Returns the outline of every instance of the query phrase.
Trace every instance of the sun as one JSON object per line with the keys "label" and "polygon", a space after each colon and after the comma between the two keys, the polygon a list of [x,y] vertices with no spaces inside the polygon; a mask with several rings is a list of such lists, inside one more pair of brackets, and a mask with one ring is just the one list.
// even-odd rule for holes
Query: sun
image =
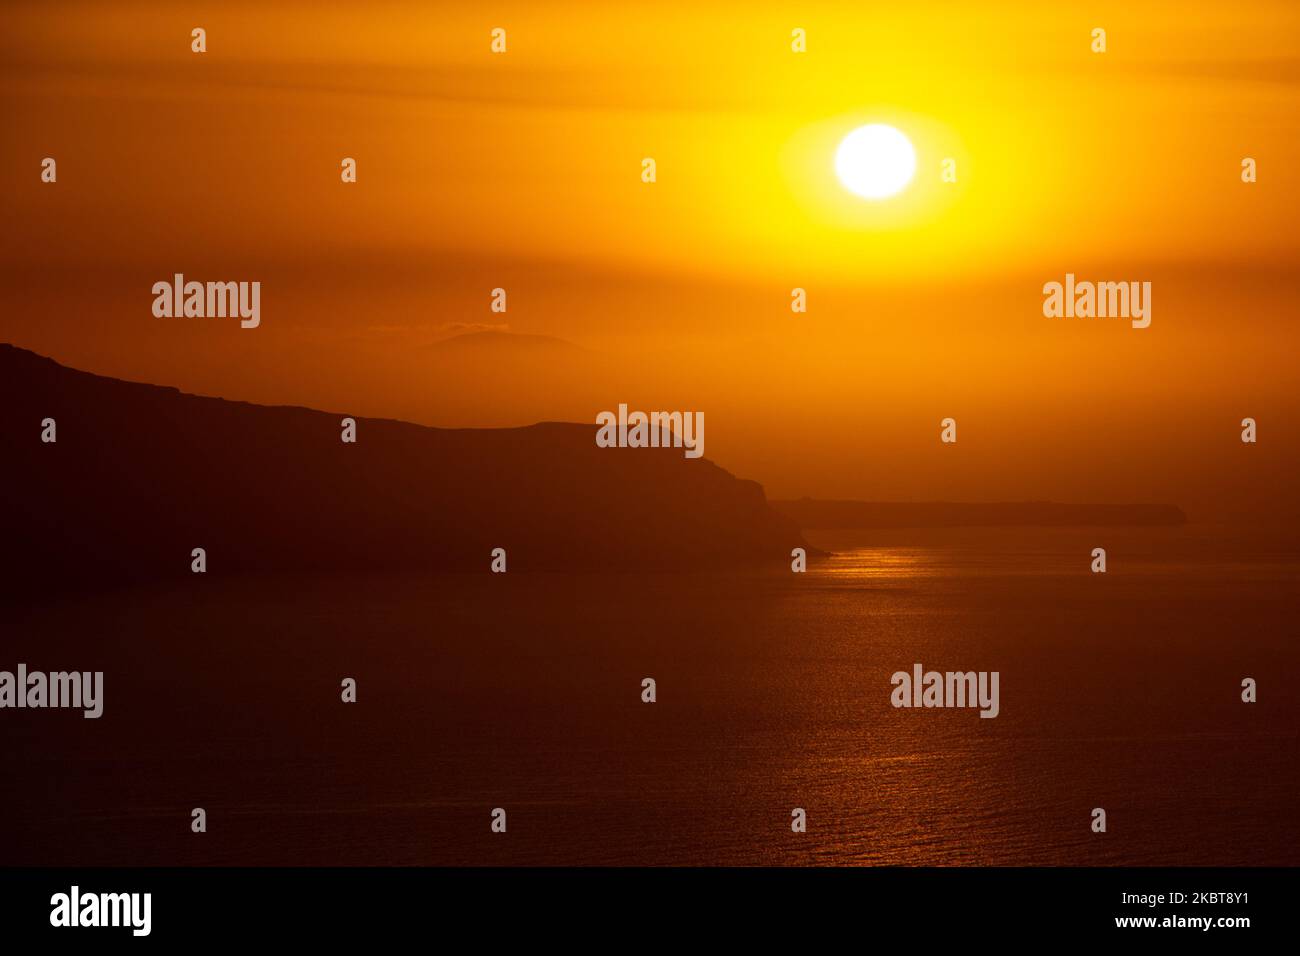
{"label": "sun", "polygon": [[909,140],[900,130],[885,124],[869,124],[853,130],[842,139],[835,155],[835,171],[843,185],[851,192],[861,197],[874,200],[887,198],[896,194],[906,187],[913,177],[916,164],[915,150]]}

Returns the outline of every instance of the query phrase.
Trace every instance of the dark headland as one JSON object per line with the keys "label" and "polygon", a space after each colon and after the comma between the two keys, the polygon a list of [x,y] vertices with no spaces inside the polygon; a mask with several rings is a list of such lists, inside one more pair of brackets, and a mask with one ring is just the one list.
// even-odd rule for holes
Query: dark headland
{"label": "dark headland", "polygon": [[[488,571],[493,548],[506,548],[509,571],[710,567],[789,562],[792,547],[807,547],[795,525],[769,507],[760,484],[737,478],[706,459],[687,460],[680,449],[608,449],[595,446],[596,425],[553,423],[502,429],[439,429],[391,420],[357,418],[357,443],[341,442],[341,420],[349,413],[257,405],[185,394],[173,388],[131,383],[77,371],[23,349],[0,343],[0,446],[3,450],[4,509],[0,524],[0,571],[8,583],[43,582],[51,587],[128,578],[150,581],[190,573],[192,548],[205,548],[208,573],[415,569]],[[42,421],[55,419],[57,442],[42,443]]]}

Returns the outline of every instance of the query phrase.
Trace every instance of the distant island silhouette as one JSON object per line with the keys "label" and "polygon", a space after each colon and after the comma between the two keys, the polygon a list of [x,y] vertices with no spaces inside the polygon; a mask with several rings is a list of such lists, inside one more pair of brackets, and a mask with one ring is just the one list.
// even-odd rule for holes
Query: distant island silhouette
{"label": "distant island silhouette", "polygon": [[985,503],[917,502],[873,502],[849,500],[819,500],[805,497],[797,500],[772,501],[772,508],[789,518],[802,529],[929,528],[991,526],[1170,526],[1185,524],[1188,518],[1179,507],[1166,504],[1067,504],[1044,501]]}
{"label": "distant island silhouette", "polygon": [[[601,449],[595,443],[596,424],[553,423],[501,429],[445,429],[356,416],[357,443],[341,442],[341,421],[348,414],[259,405],[185,394],[173,388],[127,382],[74,370],[12,345],[0,345],[0,423],[9,503],[0,554],[6,578],[60,587],[72,582],[188,575],[192,548],[205,548],[209,572],[300,572],[431,568],[488,572],[493,548],[507,549],[508,571],[704,567],[787,562],[793,547],[807,547],[794,523],[770,509],[760,484],[736,478],[707,459],[687,460],[678,449]],[[41,443],[42,420],[56,419],[57,442]]]}

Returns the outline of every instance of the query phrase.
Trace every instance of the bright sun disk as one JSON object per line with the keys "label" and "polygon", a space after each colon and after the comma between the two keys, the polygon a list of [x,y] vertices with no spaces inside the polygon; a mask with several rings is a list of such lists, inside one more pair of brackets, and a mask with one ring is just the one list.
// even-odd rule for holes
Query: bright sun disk
{"label": "bright sun disk", "polygon": [[896,128],[885,124],[871,124],[854,129],[843,138],[835,154],[835,170],[842,184],[851,192],[861,197],[871,199],[882,199],[898,194],[911,180],[915,171],[916,160],[914,148],[906,136]]}

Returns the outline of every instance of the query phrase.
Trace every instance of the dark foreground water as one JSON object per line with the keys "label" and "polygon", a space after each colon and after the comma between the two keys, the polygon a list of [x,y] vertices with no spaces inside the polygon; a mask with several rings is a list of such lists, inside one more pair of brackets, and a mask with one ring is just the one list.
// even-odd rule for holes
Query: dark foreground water
{"label": "dark foreground water", "polygon": [[[188,588],[6,606],[1,669],[105,670],[105,716],[94,722],[75,712],[0,710],[0,864],[1300,864],[1300,654],[1297,650],[1300,562],[1291,545],[1204,527],[1173,529],[898,531],[816,537],[838,555],[805,574],[468,575],[421,578],[235,581],[196,577]],[[890,676],[916,662],[937,670],[999,670],[1001,716],[981,720],[975,710],[893,709]],[[1092,547],[1109,549],[1109,573],[1088,573]],[[190,833],[191,808],[207,809],[208,833]],[[358,680],[359,702],[340,702],[342,678]],[[1242,678],[1258,680],[1259,703],[1241,702]],[[793,807],[807,809],[808,833],[790,832]],[[507,833],[489,832],[492,808],[506,808]],[[1106,808],[1108,833],[1090,832],[1092,808]],[[658,702],[641,703],[641,678],[657,680]]]}

